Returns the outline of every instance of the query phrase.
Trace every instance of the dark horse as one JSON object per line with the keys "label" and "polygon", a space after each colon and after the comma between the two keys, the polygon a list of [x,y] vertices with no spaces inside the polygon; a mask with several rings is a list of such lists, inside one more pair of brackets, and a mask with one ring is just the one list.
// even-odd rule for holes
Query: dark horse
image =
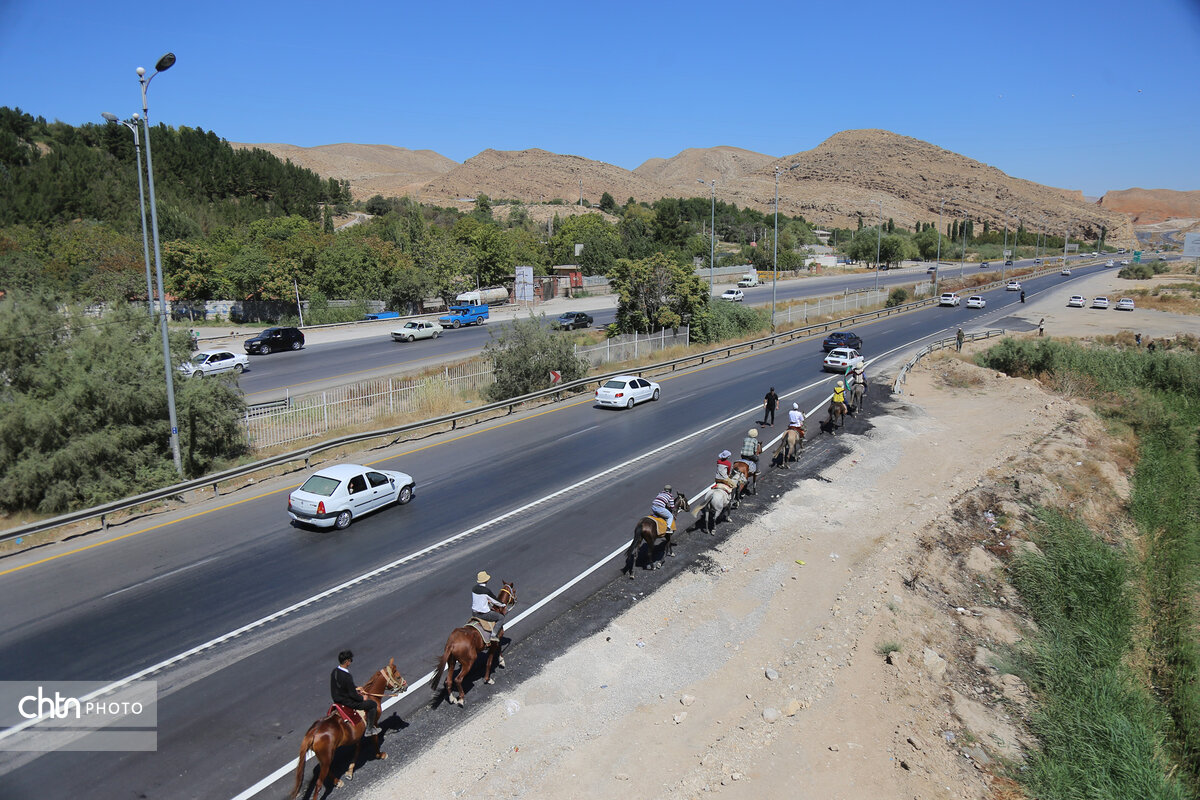
{"label": "dark horse", "polygon": [[823,432],[826,428],[832,433],[835,427],[844,427],[844,422],[847,412],[847,408],[845,402],[837,402],[831,400],[828,419],[822,428]]}
{"label": "dark horse", "polygon": [[[355,722],[351,724],[334,711],[325,717],[313,723],[305,734],[300,751],[294,786],[290,795],[293,799],[300,791],[304,775],[306,753],[311,749],[321,765],[315,786],[317,794],[324,787],[335,752],[347,744],[355,744],[354,756],[345,774],[345,780],[351,780],[357,763],[365,728],[365,720],[354,711]],[[381,712],[381,699],[388,689],[398,694],[407,690],[407,683],[395,667],[394,659],[389,659],[388,665],[375,673],[362,689],[367,699],[374,702]],[[387,754],[379,749],[381,735],[375,735],[376,759],[387,759]],[[334,784],[340,788],[343,784],[341,779],[335,779]]]}
{"label": "dark horse", "polygon": [[[635,579],[634,568],[636,564],[636,556],[642,542],[647,545],[649,562],[645,569],[655,569],[660,568],[664,565],[666,556],[673,556],[672,530],[668,530],[664,533],[659,534],[659,526],[654,517],[648,515],[641,518],[636,526],[627,556],[629,563],[629,579]],[[687,498],[683,493],[676,492],[676,514],[689,511],[690,507]],[[656,563],[653,558],[654,543],[660,538],[665,539],[664,556]]]}
{"label": "dark horse", "polygon": [[[489,644],[485,643],[483,634],[473,626],[468,625],[454,629],[449,636],[429,688],[437,693],[442,673],[446,672],[445,689],[449,702],[465,707],[465,692],[462,685],[463,679],[468,675],[480,653],[486,649],[488,654],[485,663],[484,684],[493,684],[491,672],[495,663],[504,666],[499,637]],[[502,582],[502,588],[496,598],[505,605],[500,613],[505,614],[515,606],[517,601],[514,582]],[[454,697],[454,688],[458,693],[458,698]],[[456,664],[460,667],[456,673],[455,668]]]}

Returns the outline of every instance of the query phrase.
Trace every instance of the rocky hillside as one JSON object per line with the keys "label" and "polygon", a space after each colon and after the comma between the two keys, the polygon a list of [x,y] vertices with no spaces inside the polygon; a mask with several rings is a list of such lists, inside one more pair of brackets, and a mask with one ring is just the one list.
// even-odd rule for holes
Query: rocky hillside
{"label": "rocky hillside", "polygon": [[347,143],[305,147],[279,143],[253,144],[230,142],[231,147],[243,149],[259,148],[315,172],[323,177],[349,181],[354,199],[365,199],[377,194],[388,196],[416,195],[425,184],[458,166],[456,162],[431,150],[415,151],[389,145],[353,144]]}
{"label": "rocky hillside", "polygon": [[1136,224],[1151,224],[1161,222],[1174,218],[1200,218],[1200,191],[1176,191],[1172,190],[1131,188],[1131,189],[1107,192],[1099,201],[1099,205],[1110,211],[1131,215]]}
{"label": "rocky hillside", "polygon": [[730,147],[685,150],[670,159],[650,159],[633,171],[602,162],[540,150],[508,151],[486,150],[460,165],[431,151],[413,151],[379,145],[331,145],[318,148],[297,148],[287,145],[258,145],[324,176],[350,180],[355,197],[412,195],[426,202],[448,203],[483,193],[495,199],[513,199],[535,204],[560,199],[574,203],[581,195],[595,206],[606,191],[622,204],[629,197],[648,202],[666,196],[708,196],[710,190],[696,179],[717,180],[717,198],[768,212],[774,207],[775,169],[783,170],[779,178],[779,209],[787,214],[801,214],[815,224],[855,228],[861,215],[868,225],[879,213],[875,200],[883,200],[882,215],[911,230],[917,222],[937,222],[940,201],[945,198],[945,226],[951,215],[964,213],[1003,228],[1006,210],[1012,210],[1026,228],[1060,234],[1069,226],[1072,234],[1095,238],[1105,225],[1109,243],[1134,245],[1133,221],[1107,198],[1099,205],[1087,202],[1080,192],[1047,186],[1007,175],[997,169],[920,140],[880,130],[856,130],[837,133],[814,149],[779,158]]}

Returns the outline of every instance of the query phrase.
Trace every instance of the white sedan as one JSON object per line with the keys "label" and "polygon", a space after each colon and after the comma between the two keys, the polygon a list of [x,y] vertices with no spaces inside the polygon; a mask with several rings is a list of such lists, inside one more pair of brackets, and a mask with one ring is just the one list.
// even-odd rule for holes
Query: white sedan
{"label": "white sedan", "polygon": [[1109,299],[1105,296],[1100,296],[1095,298],[1094,298],[1091,304],[1091,308],[1096,309],[1109,309]]}
{"label": "white sedan", "polygon": [[1012,280],[1007,283],[1006,287],[1006,291],[1020,291],[1022,287],[1018,281]]}
{"label": "white sedan", "polygon": [[1086,299],[1082,296],[1077,295],[1070,297],[1067,306],[1073,308],[1083,308],[1086,304]]}
{"label": "white sedan", "polygon": [[204,350],[193,354],[190,360],[180,365],[179,370],[189,377],[202,378],[207,376],[229,372],[239,374],[250,364],[247,355],[221,350]]}
{"label": "white sedan", "polygon": [[1072,271],[1068,268],[1064,268],[1060,271],[1060,275],[1065,276],[1070,276]]}
{"label": "white sedan", "polygon": [[823,370],[843,373],[848,372],[850,368],[864,364],[864,358],[858,351],[851,348],[835,348],[826,355],[823,361]]}
{"label": "white sedan", "polygon": [[601,406],[622,407],[631,409],[637,402],[656,401],[660,398],[660,384],[637,376],[624,375],[614,377],[605,381],[595,392],[595,403]]}
{"label": "white sedan", "polygon": [[960,299],[955,293],[943,293],[939,299],[939,306],[948,306],[953,307],[959,305]]}
{"label": "white sedan", "polygon": [[404,505],[412,499],[415,487],[415,480],[406,473],[352,464],[340,464],[317,471],[288,496],[288,515],[297,523],[341,530],[349,526],[353,519],[393,503]]}
{"label": "white sedan", "polygon": [[1133,311],[1135,307],[1133,299],[1129,298],[1122,298],[1116,303],[1115,310]]}
{"label": "white sedan", "polygon": [[435,339],[439,337],[443,330],[442,326],[438,323],[426,320],[414,320],[406,323],[402,328],[392,331],[390,335],[395,342],[411,342],[417,339]]}
{"label": "white sedan", "polygon": [[740,302],[744,300],[744,293],[739,289],[728,289],[721,295],[721,299],[732,302]]}
{"label": "white sedan", "polygon": [[986,300],[981,296],[975,295],[977,296],[970,296],[967,301],[967,308],[973,308],[982,309],[986,307]]}

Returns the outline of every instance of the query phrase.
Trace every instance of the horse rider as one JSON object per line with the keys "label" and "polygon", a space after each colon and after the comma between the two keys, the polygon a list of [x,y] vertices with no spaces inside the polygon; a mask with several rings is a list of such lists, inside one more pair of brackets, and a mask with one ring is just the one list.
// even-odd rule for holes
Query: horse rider
{"label": "horse rider", "polygon": [[732,469],[731,452],[728,450],[722,450],[718,455],[716,475],[716,479],[726,481],[730,480]]}
{"label": "horse rider", "polygon": [[667,526],[667,530],[672,530],[674,527],[675,498],[671,484],[666,484],[661,492],[658,493],[652,501],[650,512],[653,516],[666,520]]}
{"label": "horse rider", "polygon": [[382,731],[376,725],[379,711],[379,707],[375,701],[367,698],[355,682],[349,670],[353,657],[352,651],[344,650],[338,654],[338,666],[333,669],[330,680],[331,697],[333,702],[344,707],[366,712],[366,727],[363,736],[376,736]]}
{"label": "horse rider", "polygon": [[758,457],[762,450],[761,445],[758,441],[758,430],[755,428],[751,428],[743,442],[740,458],[747,462],[751,475],[757,471]]}
{"label": "horse rider", "polygon": [[494,623],[491,641],[500,641],[503,631],[501,610],[507,608],[490,589],[487,584],[491,576],[485,571],[479,571],[477,575],[477,582],[472,591],[472,599],[471,616],[484,621]]}
{"label": "horse rider", "polygon": [[835,383],[835,387],[833,392],[831,406],[831,419],[833,411],[839,407],[842,414],[848,413],[845,400],[845,384],[840,380]]}
{"label": "horse rider", "polygon": [[789,421],[788,428],[796,431],[802,435],[804,434],[804,423],[805,419],[803,414],[800,410],[798,403],[793,402],[791,410],[788,413]]}

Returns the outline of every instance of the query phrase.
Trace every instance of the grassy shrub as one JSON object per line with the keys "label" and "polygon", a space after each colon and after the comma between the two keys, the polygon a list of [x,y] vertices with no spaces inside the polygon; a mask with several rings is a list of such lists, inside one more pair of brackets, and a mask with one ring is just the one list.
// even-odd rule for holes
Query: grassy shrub
{"label": "grassy shrub", "polygon": [[1151,278],[1155,273],[1150,264],[1131,264],[1121,268],[1118,274],[1118,278],[1129,279],[1138,279],[1142,280]]}
{"label": "grassy shrub", "polygon": [[981,366],[998,370],[1015,377],[1030,377],[1049,370],[1054,360],[1054,353],[1058,348],[1058,343],[1047,339],[1012,339],[1006,337],[997,344],[976,356],[976,362]]}
{"label": "grassy shrub", "polygon": [[1035,540],[1042,554],[1024,553],[1013,564],[1013,580],[1039,628],[1019,671],[1038,695],[1030,723],[1041,744],[1021,776],[1034,796],[1047,800],[1059,798],[1185,798],[1190,795],[1179,780],[1169,775],[1169,762],[1161,743],[1169,722],[1125,663],[1133,645],[1134,605],[1130,589],[1130,556],[1104,544],[1082,525],[1050,512],[1043,512]]}
{"label": "grassy shrub", "polygon": [[742,337],[749,334],[769,330],[770,324],[768,311],[737,303],[715,301],[708,303],[707,307],[693,318],[691,324],[691,342],[702,344],[710,344]]}
{"label": "grassy shrub", "polygon": [[560,372],[563,384],[587,376],[587,363],[575,355],[572,340],[562,337],[544,325],[544,314],[541,322],[531,314],[527,319],[515,319],[511,325],[492,331],[493,338],[484,349],[483,356],[494,361],[495,368],[495,382],[486,390],[491,401],[500,401],[550,387],[551,369]]}
{"label": "grassy shrub", "polygon": [[907,290],[901,287],[897,287],[890,292],[884,307],[895,307],[907,302],[909,295]]}

